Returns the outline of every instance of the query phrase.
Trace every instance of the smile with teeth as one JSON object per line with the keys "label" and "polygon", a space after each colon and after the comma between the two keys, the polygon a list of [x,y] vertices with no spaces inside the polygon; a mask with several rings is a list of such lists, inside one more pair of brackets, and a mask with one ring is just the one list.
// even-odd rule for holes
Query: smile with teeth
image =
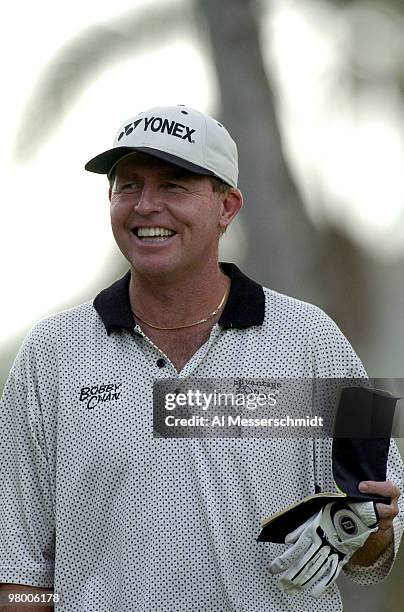
{"label": "smile with teeth", "polygon": [[135,232],[136,236],[141,240],[145,242],[160,242],[169,240],[176,232],[170,229],[156,226],[157,227],[136,227]]}

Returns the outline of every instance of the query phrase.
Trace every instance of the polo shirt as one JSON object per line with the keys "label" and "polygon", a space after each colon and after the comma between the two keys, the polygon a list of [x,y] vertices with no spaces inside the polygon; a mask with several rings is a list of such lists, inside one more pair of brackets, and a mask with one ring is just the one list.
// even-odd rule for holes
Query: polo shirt
{"label": "polo shirt", "polygon": [[[358,357],[333,321],[321,309],[260,286],[231,264],[220,264],[231,280],[229,297],[218,323],[213,326],[209,337],[179,373],[136,323],[131,312],[128,291],[130,272],[93,300],[40,321],[27,335],[13,365],[3,393],[0,408],[1,471],[2,477],[0,512],[0,581],[54,588],[62,597],[61,612],[101,612],[124,611],[155,612],[192,611],[249,612],[302,610],[323,612],[343,610],[336,584],[319,601],[302,592],[292,598],[278,589],[278,579],[268,572],[271,560],[285,550],[284,545],[257,542],[261,519],[314,492],[316,483],[324,491],[333,491],[330,438],[171,439],[153,436],[152,407],[152,382],[168,378],[203,378],[362,377],[365,373]],[[375,582],[388,575],[403,529],[403,502],[395,522],[394,546],[371,567],[346,570],[350,578],[364,585]],[[388,478],[402,487],[403,465],[394,442],[389,451]]]}

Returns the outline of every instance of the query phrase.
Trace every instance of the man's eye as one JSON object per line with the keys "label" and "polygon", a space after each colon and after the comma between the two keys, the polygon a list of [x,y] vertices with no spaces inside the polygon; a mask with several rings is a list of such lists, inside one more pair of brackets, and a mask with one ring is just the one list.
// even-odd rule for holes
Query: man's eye
{"label": "man's eye", "polygon": [[120,186],[119,191],[123,193],[134,193],[140,189],[141,189],[141,186],[139,184],[135,183],[131,182],[133,183],[127,183]]}
{"label": "man's eye", "polygon": [[183,192],[187,190],[185,186],[183,185],[172,182],[167,182],[164,186],[164,188],[173,191],[181,191]]}

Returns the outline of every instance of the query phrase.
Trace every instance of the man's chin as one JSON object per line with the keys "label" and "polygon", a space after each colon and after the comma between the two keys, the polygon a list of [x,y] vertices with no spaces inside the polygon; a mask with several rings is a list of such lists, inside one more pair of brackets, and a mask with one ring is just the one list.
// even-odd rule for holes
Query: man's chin
{"label": "man's chin", "polygon": [[155,257],[154,261],[148,261],[150,262],[134,260],[130,261],[132,268],[136,275],[150,279],[161,279],[174,278],[180,275],[183,270],[183,267],[170,261],[157,261]]}

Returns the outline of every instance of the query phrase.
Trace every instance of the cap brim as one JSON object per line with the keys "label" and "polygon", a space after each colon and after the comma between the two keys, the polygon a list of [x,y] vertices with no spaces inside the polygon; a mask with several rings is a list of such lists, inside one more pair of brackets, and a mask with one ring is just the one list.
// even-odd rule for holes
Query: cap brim
{"label": "cap brim", "polygon": [[106,151],[96,156],[86,163],[85,170],[96,173],[109,175],[112,170],[120,160],[132,153],[140,152],[173,164],[197,174],[215,176],[214,172],[179,157],[166,152],[147,147],[117,147]]}

